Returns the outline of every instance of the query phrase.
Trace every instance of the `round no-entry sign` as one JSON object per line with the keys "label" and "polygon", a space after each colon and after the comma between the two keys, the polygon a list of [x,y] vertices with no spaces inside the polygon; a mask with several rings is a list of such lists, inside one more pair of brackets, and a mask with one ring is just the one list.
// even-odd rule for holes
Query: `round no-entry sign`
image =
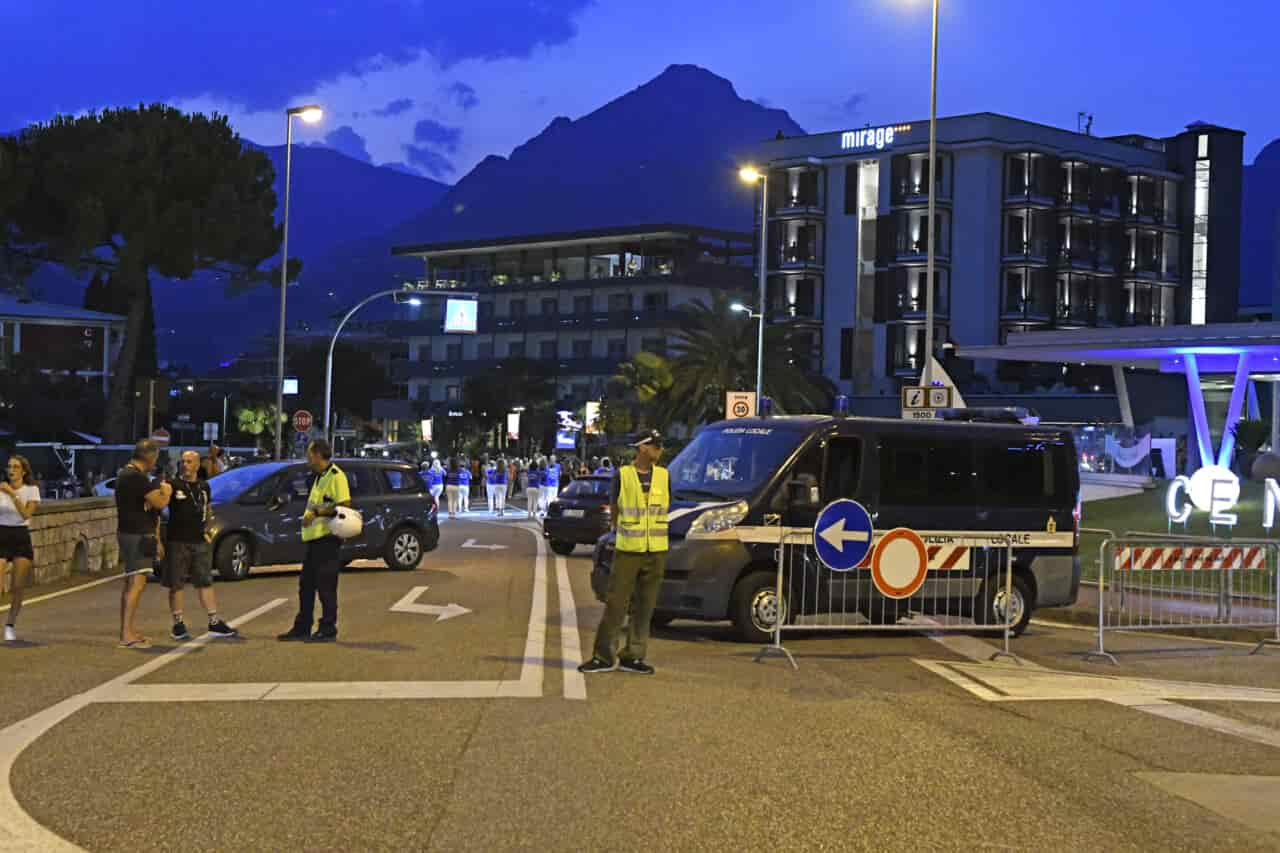
{"label": "round no-entry sign", "polygon": [[927,576],[928,568],[927,550],[921,537],[912,530],[905,528],[895,528],[884,535],[876,545],[871,565],[873,582],[877,590],[886,597],[894,599],[908,598],[919,590]]}
{"label": "round no-entry sign", "polygon": [[311,429],[313,422],[313,416],[308,410],[298,410],[293,415],[292,421],[295,431],[300,432],[306,432]]}

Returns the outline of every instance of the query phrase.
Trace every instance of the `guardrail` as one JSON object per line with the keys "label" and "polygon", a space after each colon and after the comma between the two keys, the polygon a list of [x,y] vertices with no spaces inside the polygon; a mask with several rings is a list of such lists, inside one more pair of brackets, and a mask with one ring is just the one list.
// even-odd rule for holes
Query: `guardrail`
{"label": "guardrail", "polygon": [[775,600],[760,605],[774,614],[773,641],[763,647],[755,660],[772,655],[784,656],[797,668],[794,657],[782,644],[783,633],[900,631],[905,632],[1001,632],[1004,646],[991,657],[1018,660],[1010,649],[1010,637],[1030,605],[1022,581],[1015,581],[1012,539],[1003,535],[969,538],[947,537],[945,544],[916,538],[925,548],[905,571],[882,552],[898,531],[876,532],[872,549],[862,563],[849,571],[830,570],[817,555],[811,531],[782,528],[776,557],[778,567]]}
{"label": "guardrail", "polygon": [[1118,663],[1104,644],[1108,631],[1191,630],[1237,628],[1246,629],[1270,629],[1275,635],[1262,640],[1251,650],[1252,655],[1268,645],[1280,645],[1280,546],[1273,540],[1218,540],[1201,537],[1137,536],[1110,537],[1100,544],[1099,560],[1097,648],[1085,657]]}

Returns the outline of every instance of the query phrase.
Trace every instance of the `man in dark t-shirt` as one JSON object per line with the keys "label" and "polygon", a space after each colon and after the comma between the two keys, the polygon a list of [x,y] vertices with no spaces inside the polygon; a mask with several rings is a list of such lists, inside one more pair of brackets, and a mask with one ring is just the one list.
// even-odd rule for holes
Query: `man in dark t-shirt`
{"label": "man in dark t-shirt", "polygon": [[152,481],[148,475],[154,469],[159,452],[158,446],[148,438],[136,443],[131,461],[117,474],[115,493],[118,522],[119,563],[124,572],[124,585],[122,591],[120,644],[122,648],[141,649],[150,648],[150,641],[134,628],[134,617],[146,582],[144,560],[149,560],[151,555],[144,553],[144,541],[155,541],[155,557],[163,559],[163,546],[159,541],[159,514],[168,504],[173,489],[169,484]]}
{"label": "man in dark t-shirt", "polygon": [[234,638],[239,634],[218,616],[216,599],[212,586],[212,552],[206,536],[206,526],[211,514],[211,492],[207,482],[200,478],[201,460],[196,451],[183,451],[180,463],[180,474],[174,485],[170,503],[162,581],[169,590],[169,600],[173,621],[171,638],[178,641],[191,639],[183,618],[183,589],[188,581],[193,585],[208,616],[208,630],[211,636],[218,638]]}

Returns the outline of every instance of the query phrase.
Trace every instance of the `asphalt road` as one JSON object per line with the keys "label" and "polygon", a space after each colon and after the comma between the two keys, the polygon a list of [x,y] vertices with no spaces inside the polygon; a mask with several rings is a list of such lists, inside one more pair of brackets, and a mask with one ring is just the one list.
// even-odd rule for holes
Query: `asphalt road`
{"label": "asphalt road", "polygon": [[[578,647],[588,650],[601,610],[589,591],[587,549],[565,560],[544,552],[521,518],[498,523],[445,522],[441,545],[416,572],[396,573],[370,563],[351,568],[341,579],[340,643],[320,646],[276,643],[292,618],[297,573],[284,567],[216,588],[225,617],[251,615],[240,641],[169,643],[163,590],[149,586],[139,624],[157,645],[145,653],[116,649],[118,587],[112,583],[33,605],[22,616],[24,644],[0,647],[0,764],[10,787],[0,789],[0,849],[47,850],[65,842],[89,850],[781,850],[936,849],[1275,850],[1280,844],[1280,820],[1273,814],[1280,778],[1280,649],[1251,657],[1243,646],[1115,634],[1118,667],[1083,660],[1094,639],[1085,631],[1036,625],[1013,645],[1024,665],[986,662],[996,640],[885,633],[787,638],[800,669],[732,642],[726,626],[677,622],[650,643],[654,678],[615,673],[578,678]],[[440,621],[438,608],[452,604],[469,611]],[[188,625],[204,621],[189,592]]]}

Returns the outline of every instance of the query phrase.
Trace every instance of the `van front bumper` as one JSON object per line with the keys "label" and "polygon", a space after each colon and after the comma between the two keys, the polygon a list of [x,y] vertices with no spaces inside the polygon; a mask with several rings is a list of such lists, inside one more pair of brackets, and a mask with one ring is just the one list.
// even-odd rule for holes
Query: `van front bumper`
{"label": "van front bumper", "polygon": [[[734,584],[751,559],[747,548],[736,539],[696,540],[681,539],[672,541],[667,555],[664,578],[656,609],[664,614],[686,618],[716,621],[727,618],[730,598]],[[614,553],[614,538],[612,534],[598,540],[593,556],[592,588],[597,600],[606,602]]]}

